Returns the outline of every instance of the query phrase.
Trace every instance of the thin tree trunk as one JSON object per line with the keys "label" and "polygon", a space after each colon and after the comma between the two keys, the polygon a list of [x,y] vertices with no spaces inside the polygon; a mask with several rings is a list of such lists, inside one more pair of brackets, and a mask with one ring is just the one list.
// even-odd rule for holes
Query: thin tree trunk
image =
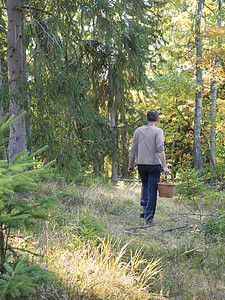
{"label": "thin tree trunk", "polygon": [[[27,112],[26,117],[26,138],[28,139],[30,137],[31,133],[31,122],[30,105],[29,88],[26,84],[27,88],[27,92],[25,96],[26,102],[25,107]],[[26,51],[24,48],[24,79],[28,78],[27,77],[27,68]],[[31,145],[28,145],[28,150],[31,154],[32,153],[32,149]]]}
{"label": "thin tree trunk", "polygon": [[[123,171],[123,178],[129,178],[128,166],[129,162],[129,150],[127,148],[127,142],[126,129],[124,128],[122,128],[121,139],[122,144],[123,158],[122,173]],[[124,117],[121,117],[121,123],[124,123]]]}
{"label": "thin tree trunk", "polygon": [[[118,166],[117,157],[116,153],[113,153],[112,158],[112,175],[111,180],[113,184],[117,184],[118,180]],[[115,133],[116,124],[116,115],[113,109],[112,109],[110,113],[110,119],[111,131],[114,133]],[[116,150],[117,148],[117,135],[115,138],[115,134],[114,135],[114,141],[116,145]]]}
{"label": "thin tree trunk", "polygon": [[[2,120],[3,114],[3,107],[2,98],[0,101],[0,120]],[[1,58],[0,61],[0,90],[2,87],[2,69]]]}
{"label": "thin tree trunk", "polygon": [[[210,137],[210,151],[211,153],[210,158],[210,163],[211,167],[215,168],[215,138],[216,120],[216,109],[217,91],[217,79],[216,81],[215,76],[217,73],[218,76],[218,67],[216,71],[216,66],[215,64],[214,69],[216,73],[213,80],[212,82],[211,93],[211,118]],[[216,63],[218,63],[217,66],[219,65],[219,62]]]}
{"label": "thin tree trunk", "polygon": [[[3,99],[1,99],[0,102],[0,120],[2,120],[4,112],[3,109]],[[7,160],[7,156],[6,151],[4,148],[1,152],[1,159]],[[0,61],[0,90],[2,87],[2,69],[1,58]],[[2,139],[4,139],[4,133],[2,133],[1,136]]]}
{"label": "thin tree trunk", "polygon": [[[116,119],[116,113],[114,109],[115,103],[115,99],[113,89],[112,67],[111,56],[111,45],[109,40],[107,37],[107,44],[109,56],[109,72],[108,76],[109,80],[109,93],[110,117],[110,125],[113,139],[114,139],[115,147],[117,150],[117,136],[115,137]],[[111,180],[113,184],[117,184],[118,180],[118,166],[117,157],[116,153],[113,153],[112,158],[112,175]]]}
{"label": "thin tree trunk", "polygon": [[202,76],[201,60],[202,58],[202,43],[200,33],[201,35],[201,19],[203,11],[204,5],[204,0],[198,0],[198,7],[195,25],[195,41],[196,47],[197,65],[196,78],[198,87],[196,96],[195,113],[194,135],[194,157],[195,169],[198,170],[203,169],[203,160],[201,144],[200,135],[201,137],[201,126],[202,104],[202,83],[203,85]]}
{"label": "thin tree trunk", "polygon": [[[7,51],[8,57],[8,66],[9,88],[10,96],[9,113],[16,116],[20,115],[24,110],[24,103],[26,100],[26,94],[27,94],[25,81],[23,69],[23,49],[22,45],[23,25],[23,21],[22,0],[8,0],[7,3],[8,25],[8,47]],[[17,155],[26,148],[26,130],[25,117],[21,118],[10,127],[10,132],[9,149],[8,153],[9,157],[9,163],[11,164],[16,155]]]}
{"label": "thin tree trunk", "polygon": [[[101,167],[102,157],[100,157],[98,150],[94,153],[93,163],[94,177],[97,178],[100,176],[101,176]],[[97,70],[96,77],[93,77],[93,86],[96,91],[96,98],[94,104],[95,110],[96,108],[97,115],[100,119],[100,114],[99,97],[99,83],[98,79],[99,77],[99,73]],[[82,20],[82,30],[83,28],[83,17]],[[83,13],[83,10],[82,11]]]}
{"label": "thin tree trunk", "polygon": [[[215,59],[214,69],[213,76],[211,91],[211,117],[210,138],[210,163],[211,167],[215,168],[215,157],[216,159],[215,152],[215,146],[216,126],[216,112],[217,92],[218,71],[219,65],[219,59],[218,55]],[[220,15],[222,10],[223,0],[218,0],[218,14],[217,25],[221,27],[221,19]],[[216,183],[216,179],[215,176],[211,178],[212,183]],[[218,46],[219,50],[222,46],[222,40],[220,40]]]}
{"label": "thin tree trunk", "polygon": [[[174,155],[175,151],[175,147],[176,143],[175,134],[173,137],[173,140],[171,148],[171,159],[172,163],[171,170],[172,174],[174,174],[174,167],[175,153]],[[178,132],[178,129],[176,129],[176,132]]]}
{"label": "thin tree trunk", "polygon": [[0,272],[3,272],[4,270],[3,264],[5,263],[5,239],[4,235],[3,228],[0,228]]}

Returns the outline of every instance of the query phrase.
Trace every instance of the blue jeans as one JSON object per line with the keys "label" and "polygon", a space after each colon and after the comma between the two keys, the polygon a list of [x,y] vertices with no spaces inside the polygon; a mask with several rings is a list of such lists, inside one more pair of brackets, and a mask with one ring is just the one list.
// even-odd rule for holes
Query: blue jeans
{"label": "blue jeans", "polygon": [[141,178],[142,183],[140,204],[143,208],[143,212],[145,215],[145,219],[148,220],[153,219],[153,218],[155,214],[157,199],[157,184],[160,180],[161,169],[162,171],[161,165],[138,165],[138,171]]}

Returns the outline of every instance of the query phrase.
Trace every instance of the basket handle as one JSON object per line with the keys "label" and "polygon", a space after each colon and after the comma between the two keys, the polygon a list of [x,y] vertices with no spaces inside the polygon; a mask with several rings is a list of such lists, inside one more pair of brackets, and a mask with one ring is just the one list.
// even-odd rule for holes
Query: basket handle
{"label": "basket handle", "polygon": [[[167,175],[171,175],[173,185],[174,183],[174,177],[172,173],[171,173]],[[158,183],[161,183],[163,176],[167,174],[163,173],[160,179],[160,182]]]}

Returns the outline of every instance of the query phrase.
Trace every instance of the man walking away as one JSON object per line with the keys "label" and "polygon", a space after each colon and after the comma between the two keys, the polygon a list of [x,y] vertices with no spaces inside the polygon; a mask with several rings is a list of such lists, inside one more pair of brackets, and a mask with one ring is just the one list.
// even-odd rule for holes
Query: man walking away
{"label": "man walking away", "polygon": [[141,196],[140,203],[142,207],[142,212],[140,217],[144,217],[146,225],[155,225],[153,219],[155,214],[157,199],[157,183],[159,182],[162,166],[165,174],[170,174],[170,171],[167,166],[166,161],[164,149],[164,137],[163,130],[155,126],[159,120],[159,114],[157,110],[153,109],[147,112],[147,118],[148,124],[138,128],[135,130],[132,144],[130,152],[129,164],[128,171],[131,172],[134,170],[135,157],[137,161],[138,171],[142,181]]}

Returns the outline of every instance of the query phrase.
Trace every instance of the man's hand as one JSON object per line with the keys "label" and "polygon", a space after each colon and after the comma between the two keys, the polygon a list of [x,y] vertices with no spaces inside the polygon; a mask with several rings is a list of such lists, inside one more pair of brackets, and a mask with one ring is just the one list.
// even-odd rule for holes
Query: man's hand
{"label": "man's hand", "polygon": [[164,174],[167,175],[171,174],[170,169],[169,171],[168,167],[163,168],[164,170]]}
{"label": "man's hand", "polygon": [[128,172],[133,172],[134,170],[134,168],[128,168]]}
{"label": "man's hand", "polygon": [[171,173],[167,166],[165,157],[165,153],[164,151],[159,153],[158,154],[158,155],[161,161],[163,167],[164,173],[164,174],[168,175],[171,174]]}

